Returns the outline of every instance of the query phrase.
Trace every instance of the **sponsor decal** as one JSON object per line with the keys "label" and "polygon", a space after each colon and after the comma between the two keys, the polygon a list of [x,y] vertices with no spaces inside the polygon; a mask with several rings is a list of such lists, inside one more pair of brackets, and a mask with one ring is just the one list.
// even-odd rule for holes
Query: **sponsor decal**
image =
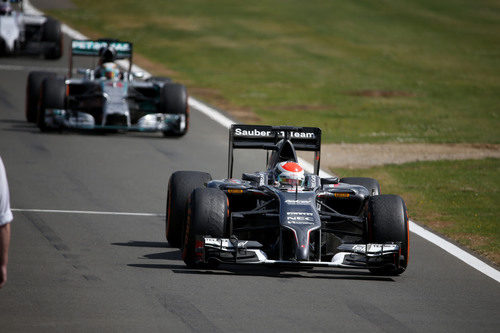
{"label": "sponsor decal", "polygon": [[334,192],[334,197],[339,198],[348,198],[350,197],[350,193],[346,193],[339,192],[335,193]]}
{"label": "sponsor decal", "polygon": [[287,215],[300,216],[313,216],[313,213],[309,212],[287,212]]}
{"label": "sponsor decal", "polygon": [[114,48],[118,52],[131,52],[131,44],[126,42],[115,42],[109,43],[101,41],[74,40],[72,42],[72,49],[82,51],[91,51],[98,52],[101,48],[105,48],[109,46]]}
{"label": "sponsor decal", "polygon": [[227,189],[227,192],[231,194],[241,194],[245,191],[242,189]]}
{"label": "sponsor decal", "polygon": [[375,252],[390,251],[394,251],[398,249],[398,245],[394,244],[368,244],[367,252],[371,253]]}
{"label": "sponsor decal", "polygon": [[[310,204],[310,201],[308,200],[285,200],[285,203],[292,205],[301,205]],[[294,190],[293,192],[295,192]]]}
{"label": "sponsor decal", "polygon": [[[275,133],[274,131],[269,131],[256,129],[246,130],[240,128],[236,128],[234,132],[235,137],[236,136],[255,137],[273,137]],[[295,132],[291,131],[289,136],[293,139],[294,138],[315,139],[315,135],[314,133],[302,132]],[[278,131],[278,136],[282,137],[286,136],[284,131]]]}
{"label": "sponsor decal", "polygon": [[353,251],[358,252],[364,252],[362,253],[366,252],[366,245],[353,245],[352,248]]}
{"label": "sponsor decal", "polygon": [[318,186],[317,177],[313,176],[309,176],[311,177],[308,177],[308,186],[306,187],[313,188],[314,188]]}
{"label": "sponsor decal", "polygon": [[[234,247],[230,240],[226,238],[204,238],[204,245],[207,246],[214,246],[222,250],[226,250],[230,249]],[[237,248],[245,248],[249,241],[245,240],[243,241],[238,241],[237,246]]]}
{"label": "sponsor decal", "polygon": [[314,222],[313,213],[309,212],[287,212],[287,217],[286,219],[288,224],[314,224]]}
{"label": "sponsor decal", "polygon": [[308,221],[301,221],[289,220],[288,218],[287,222],[288,224],[303,225],[310,225],[314,224],[314,222]]}

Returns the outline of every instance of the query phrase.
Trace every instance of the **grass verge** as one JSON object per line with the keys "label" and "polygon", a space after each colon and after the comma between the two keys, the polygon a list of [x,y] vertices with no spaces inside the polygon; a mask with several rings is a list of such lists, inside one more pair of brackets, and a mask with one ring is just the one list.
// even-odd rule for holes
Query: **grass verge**
{"label": "grass verge", "polygon": [[401,195],[407,203],[410,218],[446,236],[486,257],[498,266],[500,265],[500,221],[498,217],[498,203],[500,199],[500,159],[445,161],[409,163],[401,165],[391,165],[367,169],[337,169],[333,171],[339,176],[362,176],[371,177],[379,180],[383,193],[393,193]]}
{"label": "grass verge", "polygon": [[79,9],[55,10],[51,13],[90,35],[120,38],[134,42],[135,50],[152,61],[163,64],[173,71],[173,78],[185,83],[200,98],[229,111],[255,115],[254,120],[262,123],[319,126],[323,129],[325,142],[445,142],[500,143],[500,137],[500,93],[500,2],[492,0],[436,0],[378,1],[269,0],[241,2],[227,0],[142,1],[132,0],[73,0]]}

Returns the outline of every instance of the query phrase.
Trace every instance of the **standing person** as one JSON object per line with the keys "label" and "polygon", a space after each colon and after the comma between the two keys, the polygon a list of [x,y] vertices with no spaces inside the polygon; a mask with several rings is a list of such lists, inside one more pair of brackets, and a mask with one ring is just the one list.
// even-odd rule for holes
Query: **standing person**
{"label": "standing person", "polygon": [[6,174],[2,159],[0,158],[0,289],[4,286],[7,280],[7,272],[8,254],[10,239],[10,222],[14,219],[10,207],[10,202],[9,191]]}

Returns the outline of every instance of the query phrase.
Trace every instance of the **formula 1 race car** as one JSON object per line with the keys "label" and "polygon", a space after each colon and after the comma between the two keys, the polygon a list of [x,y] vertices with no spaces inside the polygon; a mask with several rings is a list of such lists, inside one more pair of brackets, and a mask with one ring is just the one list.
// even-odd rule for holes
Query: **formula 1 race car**
{"label": "formula 1 race car", "polygon": [[60,22],[50,17],[35,15],[28,15],[23,12],[23,4],[22,0],[13,0],[7,1],[3,0],[0,3],[0,55],[38,55],[42,54],[46,59],[58,59],[62,56],[63,40]]}
{"label": "formula 1 race car", "polygon": [[[241,125],[234,125],[230,128],[228,178],[214,181],[208,173],[193,171],[176,171],[169,179],[166,215],[166,237],[170,245],[183,249],[183,261],[190,267],[213,268],[219,263],[232,264],[260,264],[305,267],[323,266],[345,268],[365,268],[376,274],[399,275],[407,268],[409,253],[409,235],[407,211],[403,199],[396,195],[380,194],[379,182],[370,178],[323,178],[319,176],[321,133],[320,128],[300,127]],[[264,149],[268,151],[267,171],[243,174],[241,179],[233,178],[233,149]],[[314,173],[305,173],[298,163],[296,150],[313,151],[315,156]]]}
{"label": "formula 1 race car", "polygon": [[[55,73],[36,71],[30,73],[27,80],[26,117],[29,122],[36,122],[41,131],[66,128],[81,129],[98,129],[115,131],[119,130],[149,132],[161,132],[166,136],[182,136],[188,131],[189,114],[187,90],[183,85],[171,82],[169,78],[154,77],[144,80],[143,73],[132,73],[132,43],[101,38],[100,40],[73,40],[71,44],[71,53],[68,78],[58,77]],[[82,78],[72,78],[74,56],[91,56],[98,59],[98,66],[92,69],[77,69]],[[128,67],[124,72],[115,61],[126,58]]]}

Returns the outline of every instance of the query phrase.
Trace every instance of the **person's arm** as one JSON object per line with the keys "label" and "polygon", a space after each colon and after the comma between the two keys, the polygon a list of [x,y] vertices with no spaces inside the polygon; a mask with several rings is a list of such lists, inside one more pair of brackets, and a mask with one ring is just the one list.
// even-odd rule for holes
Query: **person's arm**
{"label": "person's arm", "polygon": [[8,253],[10,241],[10,223],[0,226],[0,289],[4,286],[7,280],[7,275]]}
{"label": "person's arm", "polygon": [[12,213],[10,207],[10,198],[8,185],[7,178],[5,170],[2,160],[0,156],[0,289],[4,286],[7,280],[7,272],[8,254],[10,239],[10,235],[11,231],[10,223],[13,219]]}

